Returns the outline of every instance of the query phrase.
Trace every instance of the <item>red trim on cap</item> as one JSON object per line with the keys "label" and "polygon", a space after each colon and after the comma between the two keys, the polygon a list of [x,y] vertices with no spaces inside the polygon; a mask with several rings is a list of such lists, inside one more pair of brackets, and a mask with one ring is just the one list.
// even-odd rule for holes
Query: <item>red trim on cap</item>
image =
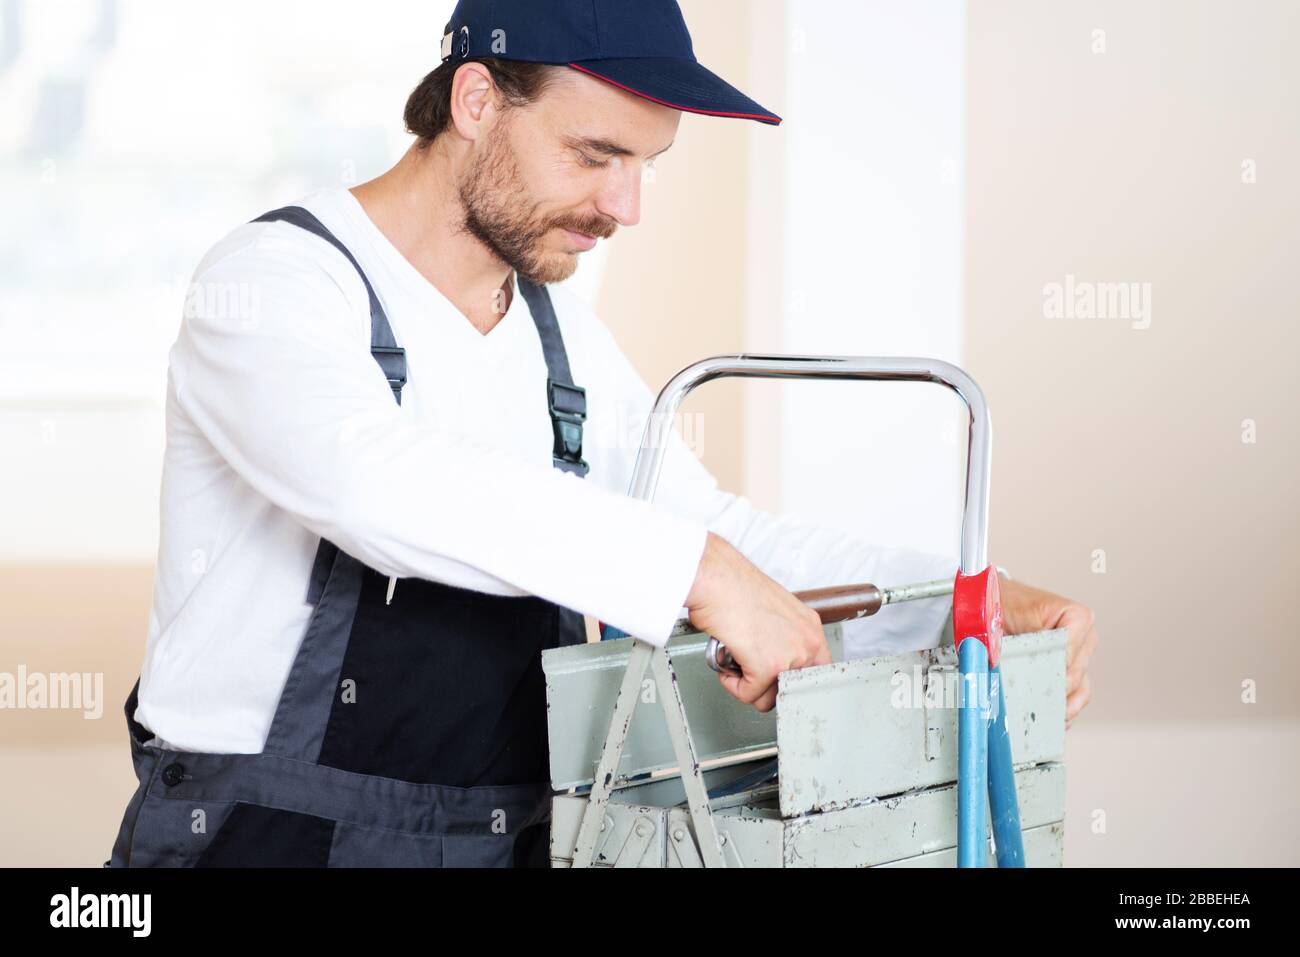
{"label": "red trim on cap", "polygon": [[741,118],[758,120],[774,125],[779,125],[783,120],[773,115],[704,110],[672,103],[634,89],[576,63],[569,62],[570,67],[583,72],[635,95],[671,108],[698,114],[732,118]]}

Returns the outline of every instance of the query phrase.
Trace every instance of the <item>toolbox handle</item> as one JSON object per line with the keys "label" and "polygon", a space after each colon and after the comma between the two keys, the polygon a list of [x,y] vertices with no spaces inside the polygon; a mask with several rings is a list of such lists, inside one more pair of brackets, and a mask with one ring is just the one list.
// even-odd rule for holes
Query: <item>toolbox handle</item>
{"label": "toolbox handle", "polygon": [[919,357],[859,357],[743,354],[703,359],[681,370],[661,390],[646,426],[634,468],[629,496],[650,502],[654,499],[673,420],[683,400],[697,387],[712,380],[731,377],[790,379],[815,379],[934,382],[948,387],[960,396],[970,412],[968,456],[961,538],[961,571],[970,576],[987,567],[987,538],[992,430],[987,404],[981,388],[963,369],[939,359]]}
{"label": "toolbox handle", "polygon": [[[965,498],[961,533],[961,574],[974,577],[987,568],[987,537],[992,431],[986,399],[977,383],[961,368],[938,359],[919,357],[857,357],[741,354],[708,358],[688,366],[671,379],[660,392],[646,426],[634,468],[629,496],[650,502],[655,495],[674,418],[684,398],[703,383],[727,377],[935,382],[954,390],[965,403],[970,415]],[[724,669],[728,655],[717,639],[710,638],[706,658],[715,671]]]}

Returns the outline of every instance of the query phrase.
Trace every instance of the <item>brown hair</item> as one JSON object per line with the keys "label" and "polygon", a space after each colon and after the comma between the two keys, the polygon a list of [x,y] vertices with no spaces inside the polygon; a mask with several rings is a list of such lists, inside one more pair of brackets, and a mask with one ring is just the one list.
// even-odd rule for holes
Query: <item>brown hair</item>
{"label": "brown hair", "polygon": [[417,148],[424,150],[445,130],[451,118],[450,101],[453,81],[457,70],[466,63],[477,62],[486,66],[506,106],[523,106],[537,99],[543,92],[556,67],[532,62],[510,61],[487,57],[472,57],[464,60],[453,60],[442,64],[426,76],[410,95],[405,107],[404,118],[407,131],[418,137]]}

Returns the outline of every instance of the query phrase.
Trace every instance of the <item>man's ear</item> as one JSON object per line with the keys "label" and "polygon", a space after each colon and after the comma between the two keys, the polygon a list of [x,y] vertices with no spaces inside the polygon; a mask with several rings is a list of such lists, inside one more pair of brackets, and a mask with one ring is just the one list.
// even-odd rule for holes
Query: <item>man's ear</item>
{"label": "man's ear", "polygon": [[450,97],[451,122],[460,136],[467,140],[478,141],[495,120],[497,112],[497,91],[488,68],[480,63],[472,62],[459,67],[453,79]]}

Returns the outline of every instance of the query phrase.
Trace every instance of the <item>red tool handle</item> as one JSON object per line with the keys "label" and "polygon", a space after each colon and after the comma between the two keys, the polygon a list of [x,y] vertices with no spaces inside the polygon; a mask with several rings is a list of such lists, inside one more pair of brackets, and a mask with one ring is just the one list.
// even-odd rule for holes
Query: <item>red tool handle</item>
{"label": "red tool handle", "polygon": [[966,576],[959,569],[954,584],[953,617],[954,639],[958,647],[965,638],[975,638],[986,646],[990,668],[999,665],[1003,625],[998,574],[991,565],[975,575]]}

